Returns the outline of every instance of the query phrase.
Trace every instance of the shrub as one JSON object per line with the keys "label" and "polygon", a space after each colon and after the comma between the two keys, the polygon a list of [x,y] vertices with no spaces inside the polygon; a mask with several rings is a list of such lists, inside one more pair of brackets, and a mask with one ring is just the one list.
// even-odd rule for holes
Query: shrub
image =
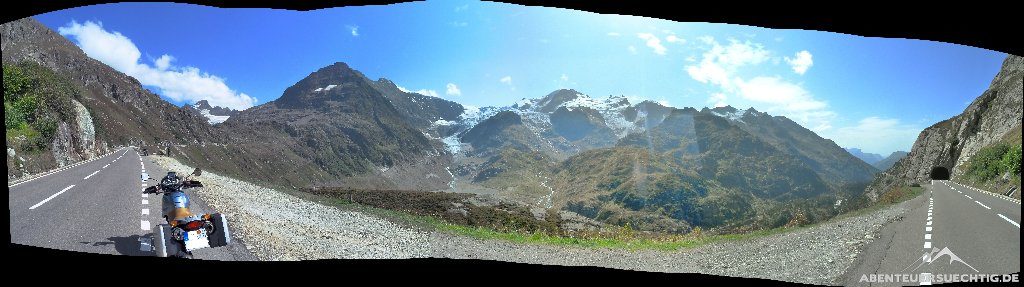
{"label": "shrub", "polygon": [[[1009,145],[1005,144],[997,144],[982,148],[971,158],[966,171],[966,176],[971,179],[980,182],[984,182],[996,178],[1004,173],[1007,169],[1007,165],[1012,163],[1012,155],[1007,159],[1008,153],[1011,149]],[[1018,151],[1017,160],[1017,165],[1019,168],[1019,161],[1020,157]]]}
{"label": "shrub", "polygon": [[1016,175],[1020,175],[1022,154],[1021,151],[1021,145],[1017,145],[1009,148],[1002,158],[1001,163],[1004,169],[1012,174]]}

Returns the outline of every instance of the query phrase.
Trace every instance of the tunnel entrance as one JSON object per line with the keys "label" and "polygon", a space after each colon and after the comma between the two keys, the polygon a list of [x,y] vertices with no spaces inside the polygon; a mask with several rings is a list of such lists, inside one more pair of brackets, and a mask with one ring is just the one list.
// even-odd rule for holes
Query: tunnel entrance
{"label": "tunnel entrance", "polygon": [[930,173],[930,178],[933,180],[949,180],[950,178],[950,174],[948,169],[944,167],[940,166],[936,166],[938,167],[933,167]]}

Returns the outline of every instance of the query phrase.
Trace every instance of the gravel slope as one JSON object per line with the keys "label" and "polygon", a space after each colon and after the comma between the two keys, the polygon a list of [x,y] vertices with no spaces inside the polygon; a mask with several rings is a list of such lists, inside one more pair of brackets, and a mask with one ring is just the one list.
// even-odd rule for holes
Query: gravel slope
{"label": "gravel slope", "polygon": [[[297,260],[343,258],[408,258],[429,256],[428,236],[424,233],[415,231],[378,218],[354,212],[345,211],[300,199],[287,194],[205,171],[199,178],[206,187],[195,190],[198,196],[219,212],[227,214],[234,231],[246,244],[252,253],[262,260]],[[171,158],[154,156],[154,162],[169,170],[191,170],[193,169]]]}
{"label": "gravel slope", "polygon": [[[201,178],[207,187],[197,191],[200,197],[218,210],[229,215],[235,228],[252,252],[263,260],[293,260],[335,258],[408,258],[427,257],[495,260],[526,263],[574,266],[585,265],[642,271],[698,273],[742,277],[751,277],[814,284],[839,285],[845,271],[852,266],[865,245],[877,237],[882,226],[897,219],[908,210],[906,202],[873,212],[823,223],[813,227],[748,240],[719,242],[690,249],[671,252],[651,250],[636,251],[582,248],[546,245],[522,245],[500,240],[484,240],[409,228],[372,216],[322,205],[269,189],[211,173],[204,173]],[[192,170],[173,159],[155,156],[157,163],[175,170]]]}
{"label": "gravel slope", "polygon": [[573,265],[589,265],[632,270],[681,273],[697,273],[741,277],[750,277],[822,285],[841,285],[844,271],[851,267],[864,247],[879,235],[880,229],[886,224],[899,218],[908,208],[904,203],[875,212],[825,223],[809,228],[747,240],[714,243],[690,249],[671,252],[651,250],[637,251],[574,248],[558,246],[520,245],[498,240],[483,240],[435,234],[431,237],[435,257],[485,259],[539,264]]}

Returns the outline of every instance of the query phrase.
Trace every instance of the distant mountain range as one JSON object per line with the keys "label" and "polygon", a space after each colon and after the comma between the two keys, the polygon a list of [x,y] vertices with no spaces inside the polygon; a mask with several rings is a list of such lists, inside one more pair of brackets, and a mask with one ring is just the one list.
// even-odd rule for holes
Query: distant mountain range
{"label": "distant mountain range", "polygon": [[201,100],[191,105],[186,105],[185,108],[195,109],[196,110],[205,117],[210,124],[216,124],[224,122],[230,117],[238,114],[239,111],[224,107],[216,106],[211,106],[207,100]]}
{"label": "distant mountain range", "polygon": [[[830,140],[824,139],[785,117],[772,116],[754,109],[740,110],[730,107],[697,110],[692,108],[678,109],[647,101],[632,105],[625,97],[612,96],[596,99],[575,90],[557,90],[541,98],[524,99],[508,107],[488,107],[469,112],[452,124],[451,137],[457,137],[459,142],[449,141],[449,150],[454,152],[455,190],[493,193],[546,207],[570,210],[591,218],[619,225],[627,223],[640,229],[684,231],[694,226],[719,227],[786,224],[799,209],[825,218],[836,201],[856,196],[878,170],[851,155]],[[782,206],[792,207],[791,213],[779,216]],[[801,206],[786,205],[801,202]]]}
{"label": "distant mountain range", "polygon": [[72,113],[74,102],[46,114],[63,128],[42,137],[44,152],[28,150],[29,140],[8,141],[8,179],[100,153],[115,145],[137,145],[165,151],[183,162],[262,184],[291,189],[316,185],[375,190],[390,189],[489,193],[536,207],[569,211],[600,221],[647,230],[685,232],[695,227],[741,230],[805,223],[831,217],[846,207],[843,203],[860,196],[878,169],[786,117],[728,107],[695,109],[667,107],[651,101],[632,103],[621,95],[597,98],[566,88],[535,99],[523,99],[510,106],[471,108],[444,99],[406,92],[388,79],[371,80],[344,63],[335,63],[314,71],[284,91],[280,98],[242,111],[213,107],[204,101],[180,108],[158,98],[132,78],[86,56],[77,46],[30,18],[2,24],[3,65],[36,65],[70,88],[58,94],[84,106]]}
{"label": "distant mountain range", "polygon": [[872,164],[874,166],[881,171],[887,170],[893,166],[896,162],[909,154],[908,152],[900,151],[895,151],[885,158],[877,162]]}
{"label": "distant mountain range", "polygon": [[864,152],[858,148],[845,148],[850,154],[858,158],[882,171],[886,170],[892,166],[897,161],[909,153],[902,151],[896,151],[885,157],[878,154]]}
{"label": "distant mountain range", "polygon": [[869,164],[875,165],[874,164],[886,158],[879,154],[863,152],[860,148],[845,148],[850,154],[860,159]]}

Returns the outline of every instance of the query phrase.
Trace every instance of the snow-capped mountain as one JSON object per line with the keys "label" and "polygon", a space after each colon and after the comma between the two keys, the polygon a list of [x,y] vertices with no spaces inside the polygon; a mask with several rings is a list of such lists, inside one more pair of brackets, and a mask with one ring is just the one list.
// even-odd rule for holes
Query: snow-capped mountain
{"label": "snow-capped mountain", "polygon": [[485,120],[505,111],[517,114],[525,131],[531,133],[530,137],[538,139],[543,150],[560,158],[567,157],[587,149],[613,146],[616,141],[633,132],[645,129],[657,124],[666,117],[671,108],[647,100],[633,106],[625,96],[611,96],[595,98],[571,89],[560,89],[540,98],[530,99],[525,98],[510,106],[498,107],[478,107],[467,106],[457,122],[438,121],[434,124],[454,127],[444,140],[454,154],[467,150],[463,146],[472,139],[462,138],[466,132]]}
{"label": "snow-capped mountain", "polygon": [[239,111],[224,107],[216,106],[211,106],[207,100],[201,100],[192,105],[188,105],[185,107],[197,110],[200,114],[207,118],[207,121],[211,124],[217,124],[222,123],[232,116],[237,115]]}

